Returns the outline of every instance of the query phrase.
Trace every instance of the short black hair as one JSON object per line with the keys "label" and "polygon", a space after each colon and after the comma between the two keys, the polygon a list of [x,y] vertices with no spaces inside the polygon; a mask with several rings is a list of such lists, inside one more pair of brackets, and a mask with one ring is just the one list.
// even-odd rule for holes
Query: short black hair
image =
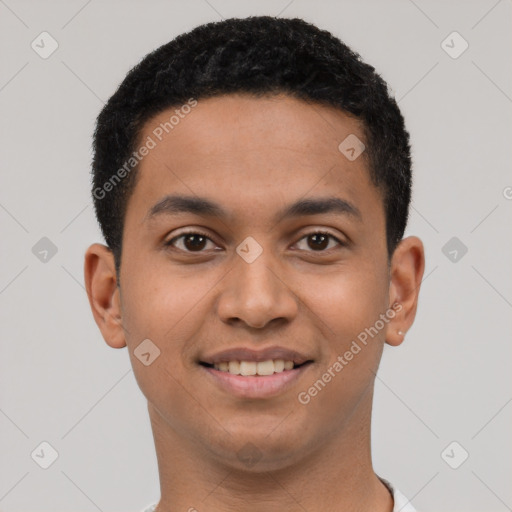
{"label": "short black hair", "polygon": [[405,231],[408,217],[412,181],[409,135],[405,128],[403,117],[395,100],[389,93],[386,83],[371,65],[363,62],[360,56],[332,34],[298,18],[289,19],[266,16],[254,16],[207,23],[179,36],[148,54],[131,70],[99,114],[93,139],[92,190],[96,215],[107,245],[113,253],[118,277],[121,261],[122,239],[127,203],[137,181],[137,164],[127,170],[126,163],[136,149],[145,123],[159,113],[169,108],[185,104],[192,98],[199,99],[228,94],[244,93],[260,96],[284,93],[307,102],[335,107],[362,121],[366,157],[372,182],[381,190],[385,212],[387,249],[389,260]]}

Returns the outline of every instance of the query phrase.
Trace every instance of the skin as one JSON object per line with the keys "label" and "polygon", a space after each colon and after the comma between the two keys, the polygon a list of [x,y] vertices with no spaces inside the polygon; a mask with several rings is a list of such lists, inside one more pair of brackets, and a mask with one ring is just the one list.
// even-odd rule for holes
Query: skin
{"label": "skin", "polygon": [[[385,342],[397,347],[414,321],[424,266],[423,242],[414,236],[403,239],[389,262],[386,248],[384,211],[381,191],[370,182],[365,154],[350,162],[337,147],[351,133],[364,140],[361,123],[336,109],[309,103],[283,95],[260,98],[243,95],[228,95],[203,100],[141,161],[139,180],[129,201],[124,228],[120,284],[118,288],[112,252],[102,244],[92,244],[85,253],[85,281],[92,312],[107,344],[115,348],[128,347],[135,377],[148,402],[158,461],[161,490],[158,512],[173,510],[272,512],[277,511],[393,511],[393,498],[373,471],[370,448],[371,415],[374,381]],[[235,397],[215,385],[197,361],[202,356],[233,347],[263,348],[279,345],[305,353],[314,361],[289,390],[272,398],[251,400]],[[298,402],[298,392],[307,391],[354,341],[396,302],[402,308],[306,406]],[[168,193],[207,197],[229,211],[230,219],[223,220],[186,213],[145,218],[150,208]],[[275,214],[297,199],[335,196],[349,201],[361,211],[362,220],[346,215],[327,213],[275,221]],[[144,366],[133,352],[144,339],[150,339],[162,353],[150,366]],[[237,246],[250,235],[264,250],[250,265],[236,253]],[[185,230],[205,232],[209,239],[196,249],[182,237],[169,248],[163,245]],[[324,229],[347,245],[341,246],[333,239],[319,249],[310,235]],[[140,139],[144,140],[160,122],[168,120],[174,109],[168,109],[147,123]],[[260,457],[254,465],[242,461],[238,454],[250,442]]]}

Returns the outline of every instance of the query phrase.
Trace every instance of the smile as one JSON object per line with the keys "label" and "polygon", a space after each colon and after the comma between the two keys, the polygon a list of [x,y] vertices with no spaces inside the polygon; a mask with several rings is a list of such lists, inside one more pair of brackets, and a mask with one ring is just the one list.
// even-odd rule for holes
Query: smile
{"label": "smile", "polygon": [[302,374],[306,372],[311,365],[312,361],[307,361],[301,364],[295,364],[291,361],[278,360],[256,361],[233,361],[211,364],[201,363],[201,367],[214,385],[224,391],[241,398],[269,398],[279,395],[292,387]]}

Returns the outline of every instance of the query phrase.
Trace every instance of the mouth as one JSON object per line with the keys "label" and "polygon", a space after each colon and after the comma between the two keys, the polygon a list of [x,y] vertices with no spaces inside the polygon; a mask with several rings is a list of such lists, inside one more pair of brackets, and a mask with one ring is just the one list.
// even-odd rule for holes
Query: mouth
{"label": "mouth", "polygon": [[235,360],[227,361],[222,361],[218,363],[209,363],[201,361],[199,363],[203,367],[214,369],[218,371],[246,377],[257,376],[268,376],[300,368],[312,362],[312,360],[308,360],[301,363],[297,363],[291,360],[275,359],[271,359],[264,361]]}
{"label": "mouth", "polygon": [[308,360],[298,364],[288,360],[277,360],[255,361],[233,360],[216,363],[199,362],[199,366],[203,369],[208,380],[216,387],[232,396],[243,399],[267,399],[280,395],[293,388],[302,375],[313,365],[313,360]]}

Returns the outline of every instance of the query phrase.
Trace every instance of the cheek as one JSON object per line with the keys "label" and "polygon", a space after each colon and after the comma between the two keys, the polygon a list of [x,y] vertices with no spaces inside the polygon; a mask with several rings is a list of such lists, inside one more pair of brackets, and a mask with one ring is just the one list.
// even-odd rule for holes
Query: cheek
{"label": "cheek", "polygon": [[325,280],[321,288],[316,287],[308,296],[309,305],[323,322],[326,346],[324,352],[328,358],[322,361],[318,372],[305,390],[299,403],[311,408],[312,416],[324,417],[331,414],[335,424],[336,417],[346,418],[357,405],[362,396],[373,381],[382,353],[387,323],[380,320],[382,314],[386,312],[388,290],[386,268],[370,262],[368,264],[340,269]]}
{"label": "cheek", "polygon": [[126,276],[123,297],[123,318],[131,340],[135,341],[143,336],[167,345],[174,339],[181,338],[181,334],[184,330],[189,331],[192,325],[197,324],[197,317],[207,299],[207,294],[215,285],[215,279],[206,272],[202,272],[198,275],[192,275],[189,269],[180,271],[179,267],[170,268],[171,266],[152,261],[151,264],[138,266],[132,269],[126,268]]}
{"label": "cheek", "polygon": [[[191,400],[191,396],[201,396],[200,390],[193,389],[190,370],[194,347],[191,340],[198,339],[194,333],[200,326],[200,318],[204,318],[206,300],[200,301],[204,297],[206,282],[201,286],[197,279],[183,279],[173,275],[165,276],[164,270],[160,271],[153,266],[151,273],[145,272],[134,273],[136,278],[126,280],[124,293],[126,297],[123,313],[123,321],[128,332],[126,336],[131,363],[138,386],[145,397],[165,418],[166,422],[177,432],[185,438],[189,436],[190,423],[205,413],[196,400]],[[147,366],[137,357],[138,347],[144,339],[149,339],[157,348],[158,356]]]}
{"label": "cheek", "polygon": [[[134,265],[127,265],[121,278],[122,288],[122,315],[130,357],[135,376],[143,394],[152,402],[157,403],[160,399],[168,401],[171,395],[173,401],[180,402],[180,383],[187,377],[184,363],[191,363],[194,347],[190,341],[198,338],[193,334],[201,325],[200,318],[204,318],[207,299],[204,294],[215,285],[215,281],[203,275],[200,279],[189,276],[181,276],[175,271],[171,274],[168,267],[155,265],[144,265],[139,262],[138,268]],[[152,340],[145,352],[156,353],[157,357],[147,367],[139,357],[143,340]]]}
{"label": "cheek", "polygon": [[324,354],[317,371],[306,384],[297,398],[301,408],[306,406],[308,416],[336,428],[352,414],[367,391],[371,393],[371,385],[374,380],[382,353],[385,336],[385,324],[378,319],[385,310],[385,287],[378,285],[366,286],[358,280],[340,278],[336,283],[332,282],[324,294],[315,295],[316,314],[330,327],[324,330],[325,337],[322,341]]}
{"label": "cheek", "polygon": [[315,278],[315,283],[303,281],[302,290],[308,290],[305,294],[304,300],[309,308],[322,321],[317,323],[322,329],[324,335],[338,351],[343,351],[346,344],[351,340],[356,338],[361,331],[375,324],[380,314],[386,311],[388,290],[386,273],[381,268],[371,265],[350,266],[346,265],[320,279]]}

